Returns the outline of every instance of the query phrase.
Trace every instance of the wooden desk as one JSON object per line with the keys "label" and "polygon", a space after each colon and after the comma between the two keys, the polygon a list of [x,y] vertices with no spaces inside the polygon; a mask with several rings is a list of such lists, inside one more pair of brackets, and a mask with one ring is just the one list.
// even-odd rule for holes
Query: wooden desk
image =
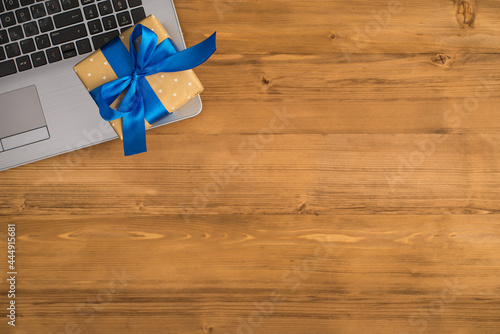
{"label": "wooden desk", "polygon": [[205,86],[203,111],[198,117],[148,132],[149,153],[125,158],[119,140],[0,173],[2,310],[7,307],[7,223],[17,223],[17,327],[9,327],[5,315],[0,322],[1,333],[272,333],[500,333],[500,112],[500,6],[493,0],[472,1],[403,1],[399,4],[390,1],[274,0],[176,0],[176,5],[188,46],[218,30],[218,53],[196,71]]}

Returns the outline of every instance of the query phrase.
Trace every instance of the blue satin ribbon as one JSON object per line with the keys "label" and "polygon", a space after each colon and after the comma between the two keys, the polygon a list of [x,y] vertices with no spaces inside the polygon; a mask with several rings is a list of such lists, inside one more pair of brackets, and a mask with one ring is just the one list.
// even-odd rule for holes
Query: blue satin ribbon
{"label": "blue satin ribbon", "polygon": [[[123,119],[123,135],[124,151],[126,156],[147,152],[144,118],[151,124],[155,123],[169,113],[144,77],[161,72],[173,72],[189,70],[205,62],[216,51],[216,32],[203,42],[182,51],[178,52],[170,37],[158,45],[158,37],[153,31],[139,23],[134,29],[129,40],[129,52],[118,37],[112,40],[100,49],[116,74],[118,78],[94,89],[89,92],[98,105],[101,117],[107,121],[111,121],[119,118]],[[124,90],[127,91],[117,110],[109,107]],[[138,37],[141,37],[139,49],[135,52],[134,43]]]}

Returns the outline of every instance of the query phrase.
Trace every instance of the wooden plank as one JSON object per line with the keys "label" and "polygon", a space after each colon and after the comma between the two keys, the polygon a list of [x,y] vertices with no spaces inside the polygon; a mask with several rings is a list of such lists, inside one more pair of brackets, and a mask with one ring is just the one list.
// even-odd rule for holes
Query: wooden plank
{"label": "wooden plank", "polygon": [[[499,3],[493,0],[435,1],[416,0],[412,1],[388,1],[352,0],[347,5],[344,1],[302,0],[271,0],[265,1],[243,0],[198,0],[198,1],[177,1],[179,17],[189,45],[197,43],[214,30],[218,31],[219,53],[242,54],[265,53],[306,54],[333,53],[345,55],[363,53],[498,53],[500,42],[500,25],[498,18]],[[461,2],[467,2],[475,17],[472,23],[462,24],[457,16]]]}
{"label": "wooden plank", "polygon": [[[374,333],[426,330],[432,332],[452,333],[460,330],[493,332],[498,325],[497,309],[500,300],[496,295],[499,270],[491,265],[500,260],[497,250],[500,240],[498,215],[414,215],[396,215],[320,216],[299,214],[291,215],[250,215],[235,219],[234,215],[196,216],[189,225],[179,216],[132,217],[123,214],[112,217],[105,215],[14,218],[20,228],[18,261],[25,268],[19,286],[20,327],[29,333],[62,332],[68,323],[85,332],[97,332],[104,327],[113,332],[153,332],[159,328],[164,332],[211,333],[237,333],[249,327],[258,333],[274,333],[286,330],[292,333],[309,332],[313,328],[318,332],[348,333],[369,329]],[[6,263],[1,262],[0,270],[6,270]],[[46,322],[41,316],[55,318]],[[0,247],[6,246],[3,238]]]}
{"label": "wooden plank", "polygon": [[[196,72],[207,85],[203,95],[206,110],[196,119],[155,130],[155,133],[184,133],[188,131],[208,133],[257,133],[268,126],[276,111],[281,112],[285,110],[294,117],[294,122],[282,131],[286,133],[402,133],[471,132],[489,133],[497,132],[499,95],[498,77],[494,74],[500,63],[497,55],[455,55],[445,59],[446,64],[436,63],[434,54],[405,55],[399,54],[383,55],[355,55],[349,63],[339,55],[275,55],[271,56],[241,55],[216,55]],[[236,79],[229,82],[227,78],[232,76]]]}
{"label": "wooden plank", "polygon": [[256,134],[252,135],[155,135],[148,138],[150,150],[147,154],[126,158],[122,156],[121,142],[116,141],[2,173],[5,180],[0,186],[1,211],[2,215],[27,214],[37,215],[64,214],[84,215],[103,210],[112,216],[126,210],[131,213],[158,214],[271,214],[294,213],[306,202],[307,211],[316,214],[376,214],[380,213],[433,214],[496,213],[498,209],[500,176],[498,157],[499,135],[478,134],[390,135],[346,134],[332,135]]}

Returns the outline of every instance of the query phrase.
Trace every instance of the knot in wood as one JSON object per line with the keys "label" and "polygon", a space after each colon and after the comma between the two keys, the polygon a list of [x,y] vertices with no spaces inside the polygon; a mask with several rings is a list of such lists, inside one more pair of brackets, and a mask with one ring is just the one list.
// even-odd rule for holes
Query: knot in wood
{"label": "knot in wood", "polygon": [[432,58],[432,62],[437,65],[439,66],[443,66],[446,65],[447,61],[449,58],[447,55],[443,54],[438,54]]}
{"label": "knot in wood", "polygon": [[459,23],[465,26],[472,26],[475,20],[476,12],[476,5],[475,0],[459,0],[458,3],[456,16]]}

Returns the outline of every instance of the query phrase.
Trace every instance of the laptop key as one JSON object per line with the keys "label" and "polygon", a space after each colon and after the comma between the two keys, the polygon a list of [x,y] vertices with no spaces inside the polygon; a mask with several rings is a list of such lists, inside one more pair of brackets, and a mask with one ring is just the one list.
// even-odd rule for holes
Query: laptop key
{"label": "laptop key", "polygon": [[84,40],[77,41],[76,44],[78,51],[79,55],[84,54],[92,51],[92,48],[89,39],[82,39]]}
{"label": "laptop key", "polygon": [[17,19],[19,23],[23,23],[30,20],[31,18],[31,16],[28,8],[21,8],[15,12],[16,14]]}
{"label": "laptop key", "polygon": [[137,8],[136,8],[131,11],[134,23],[135,24],[147,17],[146,16],[144,9],[141,7]]}
{"label": "laptop key", "polygon": [[56,27],[59,28],[78,23],[83,21],[83,17],[82,13],[80,9],[77,9],[73,10],[61,13],[54,16],[54,22]]}
{"label": "laptop key", "polygon": [[62,60],[62,57],[60,51],[58,47],[54,47],[56,48],[47,49],[46,52],[47,58],[49,63],[53,63]]}
{"label": "laptop key", "polygon": [[45,35],[36,36],[35,39],[36,44],[38,49],[43,49],[49,47],[50,47],[50,43],[49,38],[47,34],[43,34]]}
{"label": "laptop key", "polygon": [[17,66],[19,71],[24,71],[28,70],[32,68],[31,62],[29,56],[23,56],[16,59]]}
{"label": "laptop key", "polygon": [[61,45],[61,50],[63,53],[67,51],[74,50],[75,48],[75,47],[74,43],[66,43],[68,44]]}
{"label": "laptop key", "polygon": [[78,24],[80,25],[73,26],[49,33],[53,44],[54,45],[62,44],[73,40],[82,38],[87,36],[86,28],[84,24]]}
{"label": "laptop key", "polygon": [[63,9],[67,10],[70,9],[74,8],[79,6],[79,4],[78,0],[61,0],[62,5]]}
{"label": "laptop key", "polygon": [[89,20],[93,18],[95,18],[99,15],[97,9],[98,8],[94,5],[90,5],[83,8],[85,16],[86,19]]}
{"label": "laptop key", "polygon": [[102,32],[103,30],[101,23],[99,19],[98,19],[96,20],[95,20],[88,22],[88,28],[90,33],[92,34],[96,34]]}
{"label": "laptop key", "polygon": [[8,42],[9,42],[8,35],[6,30],[0,30],[0,45],[4,44]]}
{"label": "laptop key", "polygon": [[141,6],[142,5],[142,1],[140,0],[128,0],[129,5],[130,7],[134,7]]}
{"label": "laptop key", "polygon": [[113,5],[116,12],[127,9],[127,7],[126,0],[113,0]]}
{"label": "laptop key", "polygon": [[24,30],[26,34],[26,38],[27,37],[33,36],[39,34],[38,28],[36,24],[36,22],[30,22],[25,24],[24,25]]}
{"label": "laptop key", "polygon": [[27,6],[32,4],[35,3],[35,0],[20,0],[21,6]]}
{"label": "laptop key", "polygon": [[45,9],[43,4],[38,4],[31,6],[31,10],[33,19],[42,18],[40,17],[46,16],[46,14]]}
{"label": "laptop key", "polygon": [[77,54],[76,50],[71,50],[69,51],[63,52],[63,55],[64,59],[71,58],[71,57],[75,57]]}
{"label": "laptop key", "polygon": [[38,67],[47,64],[47,60],[43,51],[39,51],[39,52],[34,53],[31,55],[31,59],[34,67]]}
{"label": "laptop key", "polygon": [[0,61],[3,60],[7,59],[6,58],[6,55],[3,48],[4,47],[0,47]]}
{"label": "laptop key", "polygon": [[127,12],[121,12],[123,13],[118,13],[117,16],[118,23],[121,27],[132,24],[132,20],[130,14]]}
{"label": "laptop key", "polygon": [[54,24],[53,26],[52,18],[48,17],[46,18],[40,19],[38,22],[40,30],[43,34],[43,32],[47,32],[54,29]]}
{"label": "laptop key", "polygon": [[94,0],[81,0],[81,4],[84,5],[94,2]]}
{"label": "laptop key", "polygon": [[113,14],[102,19],[103,25],[105,30],[108,30],[115,29],[117,26],[116,20]]}
{"label": "laptop key", "polygon": [[0,77],[1,77],[16,73],[17,71],[17,69],[14,61],[12,60],[8,60],[4,62],[0,62]]}
{"label": "laptop key", "polygon": [[100,47],[108,42],[114,38],[119,35],[118,31],[112,31],[99,35],[97,35],[92,37],[92,41],[94,45],[94,49],[96,50],[100,48]]}
{"label": "laptop key", "polygon": [[112,13],[113,9],[112,10],[111,2],[109,1],[98,2],[99,11],[101,15],[104,15]]}
{"label": "laptop key", "polygon": [[1,15],[0,14],[0,19],[4,28],[6,28],[16,24],[15,17],[13,12],[8,12]]}
{"label": "laptop key", "polygon": [[24,54],[29,53],[30,53],[36,50],[35,44],[33,39],[31,38],[29,39],[27,39],[20,42],[21,49]]}
{"label": "laptop key", "polygon": [[16,26],[8,29],[11,41],[15,41],[24,38],[24,37],[21,26]]}
{"label": "laptop key", "polygon": [[5,46],[5,50],[7,55],[7,57],[11,58],[14,57],[19,56],[21,53],[18,43],[13,43]]}
{"label": "laptop key", "polygon": [[61,8],[59,4],[59,1],[55,0],[51,0],[51,1],[46,2],[46,8],[48,13],[51,14],[57,13],[61,11]]}
{"label": "laptop key", "polygon": [[6,10],[10,10],[18,8],[20,5],[18,0],[5,0],[5,8]]}
{"label": "laptop key", "polygon": [[5,10],[3,5],[3,1],[0,1],[0,13],[4,12]]}

